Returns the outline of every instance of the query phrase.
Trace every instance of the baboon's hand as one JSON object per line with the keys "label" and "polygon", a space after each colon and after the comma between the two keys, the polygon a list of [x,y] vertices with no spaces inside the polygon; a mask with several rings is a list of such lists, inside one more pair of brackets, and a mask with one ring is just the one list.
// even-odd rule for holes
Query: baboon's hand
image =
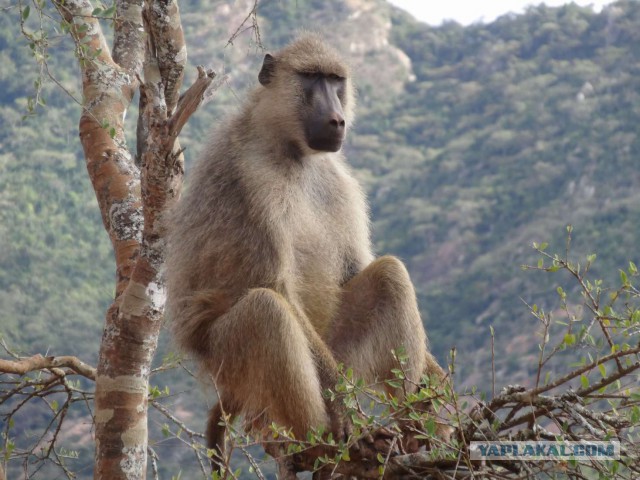
{"label": "baboon's hand", "polygon": [[342,402],[336,400],[327,402],[327,409],[330,420],[330,427],[336,441],[339,442],[341,441],[346,442],[351,436],[353,434],[354,428],[353,424],[348,417],[346,408]]}
{"label": "baboon's hand", "polygon": [[[357,439],[353,439],[355,428],[354,423],[348,413],[346,406],[338,400],[332,402],[327,402],[327,409],[329,414],[331,425],[331,430],[336,441],[352,442],[351,449],[357,452],[363,444],[374,445],[374,439],[367,427],[360,427],[360,433]],[[358,415],[364,420],[364,416]]]}
{"label": "baboon's hand", "polygon": [[395,456],[401,453],[397,440],[397,435],[393,432],[385,427],[380,427],[375,430],[368,432],[366,436],[361,438],[350,450],[352,459],[356,461],[362,459],[372,460],[377,458],[378,454],[382,454],[384,457],[391,456]]}

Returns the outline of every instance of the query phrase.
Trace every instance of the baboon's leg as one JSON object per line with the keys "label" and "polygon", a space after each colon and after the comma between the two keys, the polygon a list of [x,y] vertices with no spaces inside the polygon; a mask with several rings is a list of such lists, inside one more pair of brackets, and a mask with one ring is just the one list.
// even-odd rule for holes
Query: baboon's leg
{"label": "baboon's leg", "polygon": [[211,343],[207,367],[223,397],[250,421],[263,415],[270,421],[291,427],[297,438],[304,438],[307,431],[313,426],[328,425],[328,419],[315,357],[304,324],[305,319],[299,319],[285,298],[272,290],[260,288],[251,290],[243,297],[225,314],[214,321],[208,336]]}
{"label": "baboon's leg", "polygon": [[353,368],[356,375],[369,381],[394,378],[391,369],[400,367],[390,351],[403,348],[408,358],[405,367],[408,379],[413,382],[417,382],[425,371],[427,365],[426,335],[421,321],[413,286],[404,265],[396,257],[385,256],[375,260],[366,268],[347,283],[344,287],[337,319],[328,342],[337,361]]}
{"label": "baboon's leg", "polygon": [[286,448],[285,444],[279,443],[267,442],[263,444],[266,453],[272,456],[276,460],[277,470],[277,480],[297,480],[296,467],[291,456],[286,455]]}
{"label": "baboon's leg", "polygon": [[212,467],[217,470],[219,462],[217,456],[223,457],[224,453],[224,439],[225,427],[219,424],[222,418],[222,411],[220,403],[217,404],[209,410],[206,432],[206,442],[207,448],[214,451],[213,455],[211,458]]}
{"label": "baboon's leg", "polygon": [[[355,375],[369,382],[395,378],[391,370],[400,367],[390,351],[403,348],[407,356],[407,363],[403,366],[408,380],[404,387],[408,392],[412,391],[424,373],[444,378],[445,373],[428,350],[426,336],[419,314],[414,288],[404,265],[396,257],[386,256],[377,259],[347,283],[344,288],[337,320],[328,343],[334,354],[337,361],[353,368]],[[401,388],[394,391],[388,387],[396,396],[402,396],[404,392]],[[404,445],[414,451],[416,446]],[[405,440],[410,441],[410,434]]]}
{"label": "baboon's leg", "polygon": [[239,412],[232,403],[221,398],[217,404],[210,409],[207,422],[206,435],[207,448],[214,451],[211,461],[212,468],[219,471],[224,460],[225,450],[225,438],[224,438],[226,427],[220,424],[224,414],[230,415],[232,421]]}

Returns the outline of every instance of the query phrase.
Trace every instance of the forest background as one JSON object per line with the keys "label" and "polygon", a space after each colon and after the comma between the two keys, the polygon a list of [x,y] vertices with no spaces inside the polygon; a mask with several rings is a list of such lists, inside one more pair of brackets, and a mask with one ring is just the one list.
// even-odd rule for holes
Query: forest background
{"label": "forest background", "polygon": [[[258,11],[263,45],[274,50],[289,40],[295,27],[322,28],[352,59],[359,90],[358,119],[344,150],[370,197],[376,252],[396,254],[406,262],[415,284],[433,350],[444,365],[453,346],[457,350],[456,374],[459,387],[491,384],[491,326],[495,332],[497,384],[531,384],[537,365],[540,326],[525,304],[537,304],[550,311],[559,308],[558,278],[521,270],[520,265],[538,261],[531,244],[545,242],[562,251],[568,223],[573,225],[573,252],[577,257],[598,253],[591,272],[612,282],[631,260],[637,263],[640,226],[640,138],[640,2],[620,0],[595,14],[590,8],[571,5],[559,8],[532,7],[523,15],[507,15],[491,23],[463,27],[453,22],[432,28],[379,0],[321,1],[263,1]],[[7,6],[0,13],[0,277],[0,334],[10,349],[24,353],[72,354],[95,365],[105,311],[113,295],[113,259],[109,239],[104,233],[77,136],[78,105],[61,88],[80,98],[79,77],[71,43],[63,34],[53,41],[47,72],[41,71],[20,31],[20,10]],[[196,114],[181,136],[188,170],[209,132],[238,106],[245,90],[254,83],[263,53],[248,33],[227,46],[227,41],[252,7],[253,1],[201,2],[195,0],[180,3],[191,65],[209,65],[226,78],[215,99]],[[203,416],[207,394],[190,378],[169,376],[163,382],[172,387],[172,404],[192,423]],[[35,406],[25,411],[22,425],[26,432],[38,430],[46,415]],[[70,445],[82,445],[91,426],[81,421],[69,439]],[[165,334],[158,360],[173,350]],[[50,73],[60,84],[39,81]]]}

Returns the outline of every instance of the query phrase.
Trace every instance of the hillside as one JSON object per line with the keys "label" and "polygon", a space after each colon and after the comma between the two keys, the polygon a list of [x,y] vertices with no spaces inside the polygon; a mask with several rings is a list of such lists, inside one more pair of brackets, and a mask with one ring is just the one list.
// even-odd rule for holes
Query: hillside
{"label": "hillside", "polygon": [[[530,9],[526,15],[504,17],[489,25],[463,28],[453,23],[433,30],[418,24],[394,30],[394,41],[413,61],[416,78],[390,108],[395,143],[414,146],[422,161],[410,167],[400,158],[394,163],[396,184],[377,198],[374,207],[377,231],[384,232],[380,247],[401,252],[406,258],[420,287],[433,337],[446,346],[456,343],[464,358],[468,351],[477,363],[460,362],[474,384],[483,380],[480,362],[485,360],[489,324],[496,327],[498,344],[511,353],[499,360],[503,371],[514,382],[517,370],[526,375],[525,351],[535,353],[534,325],[520,299],[553,307],[556,284],[545,285],[545,277],[520,271],[521,264],[533,261],[529,254],[532,242],[549,241],[558,253],[564,250],[565,225],[575,225],[574,246],[576,254],[599,253],[595,274],[613,274],[638,257],[637,245],[640,202],[638,163],[638,86],[640,5],[636,2],[618,2],[595,16],[590,9],[572,5],[557,9],[541,7]],[[384,131],[374,125],[372,134]],[[396,237],[392,232],[408,232]]]}
{"label": "hillside", "polygon": [[[575,224],[578,253],[596,251],[603,273],[637,259],[636,242],[640,209],[637,162],[638,87],[640,6],[634,1],[616,3],[598,14],[578,6],[532,8],[524,15],[503,17],[491,24],[462,27],[452,22],[433,29],[380,1],[353,0],[334,3],[265,1],[260,8],[262,43],[273,50],[289,38],[292,24],[308,28],[329,24],[350,50],[359,85],[359,117],[347,147],[348,156],[370,195],[377,252],[397,254],[406,261],[414,278],[434,349],[442,360],[453,344],[474,358],[488,340],[488,325],[498,326],[518,351],[536,346],[511,333],[531,323],[519,299],[547,298],[539,277],[519,271],[520,264],[530,261],[530,242],[547,240],[562,248],[564,225]],[[28,351],[61,351],[70,340],[90,362],[95,358],[103,311],[111,291],[110,248],[101,228],[75,133],[78,106],[51,83],[43,88],[48,105],[24,120],[25,98],[33,95],[38,70],[26,42],[16,41],[15,10],[0,15],[3,67],[0,82],[2,94],[0,152],[0,299],[3,333],[9,342]],[[192,64],[205,63],[228,75],[231,81],[197,117],[184,136],[188,162],[194,158],[208,130],[239,104],[237,99],[252,82],[262,55],[248,34],[225,46],[253,2],[244,1],[232,7],[221,1],[215,8],[199,8],[197,2],[185,2],[182,9]],[[69,45],[63,37],[52,42],[49,69],[70,92],[79,91]],[[462,361],[462,372],[475,376],[474,368]]]}
{"label": "hillside", "polygon": [[[486,385],[490,377],[490,325],[496,330],[498,384],[528,382],[537,354],[537,325],[522,301],[555,309],[557,278],[520,270],[520,264],[535,262],[531,242],[549,241],[551,250],[564,251],[565,225],[573,224],[575,255],[598,254],[594,272],[611,280],[631,260],[639,264],[640,212],[640,1],[622,0],[597,13],[571,4],[562,8],[532,7],[523,15],[508,15],[486,25],[428,27],[380,0],[264,0],[259,9],[262,44],[274,50],[287,41],[296,28],[322,28],[351,58],[359,86],[359,115],[346,147],[346,153],[369,194],[377,253],[397,254],[405,261],[414,280],[433,349],[443,364],[451,347],[457,347],[458,383]],[[78,105],[50,81],[41,90],[47,104],[28,116],[27,99],[35,95],[39,70],[27,41],[20,38],[18,10],[10,7],[0,13],[0,243],[0,334],[13,349],[28,353],[74,354],[91,363],[96,361],[103,316],[113,291],[112,254],[86,173],[77,134]],[[191,64],[206,64],[230,78],[185,131],[180,143],[187,148],[187,172],[209,130],[239,105],[238,99],[254,81],[263,55],[248,31],[227,46],[227,41],[245,17],[254,1],[208,3],[191,0],[180,3]],[[51,32],[48,69],[64,88],[78,96],[79,87],[72,47],[64,36]],[[195,388],[181,379],[177,390]]]}

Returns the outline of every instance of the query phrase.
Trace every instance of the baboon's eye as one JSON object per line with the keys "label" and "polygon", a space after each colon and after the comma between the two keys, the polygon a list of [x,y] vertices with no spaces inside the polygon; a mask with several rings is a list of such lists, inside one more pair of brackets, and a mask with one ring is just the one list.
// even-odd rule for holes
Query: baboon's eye
{"label": "baboon's eye", "polygon": [[327,77],[329,80],[337,82],[339,81],[343,81],[346,79],[336,74],[329,74]]}
{"label": "baboon's eye", "polygon": [[299,72],[299,75],[306,79],[313,80],[317,79],[321,75],[317,72],[309,71],[302,71],[304,72]]}

